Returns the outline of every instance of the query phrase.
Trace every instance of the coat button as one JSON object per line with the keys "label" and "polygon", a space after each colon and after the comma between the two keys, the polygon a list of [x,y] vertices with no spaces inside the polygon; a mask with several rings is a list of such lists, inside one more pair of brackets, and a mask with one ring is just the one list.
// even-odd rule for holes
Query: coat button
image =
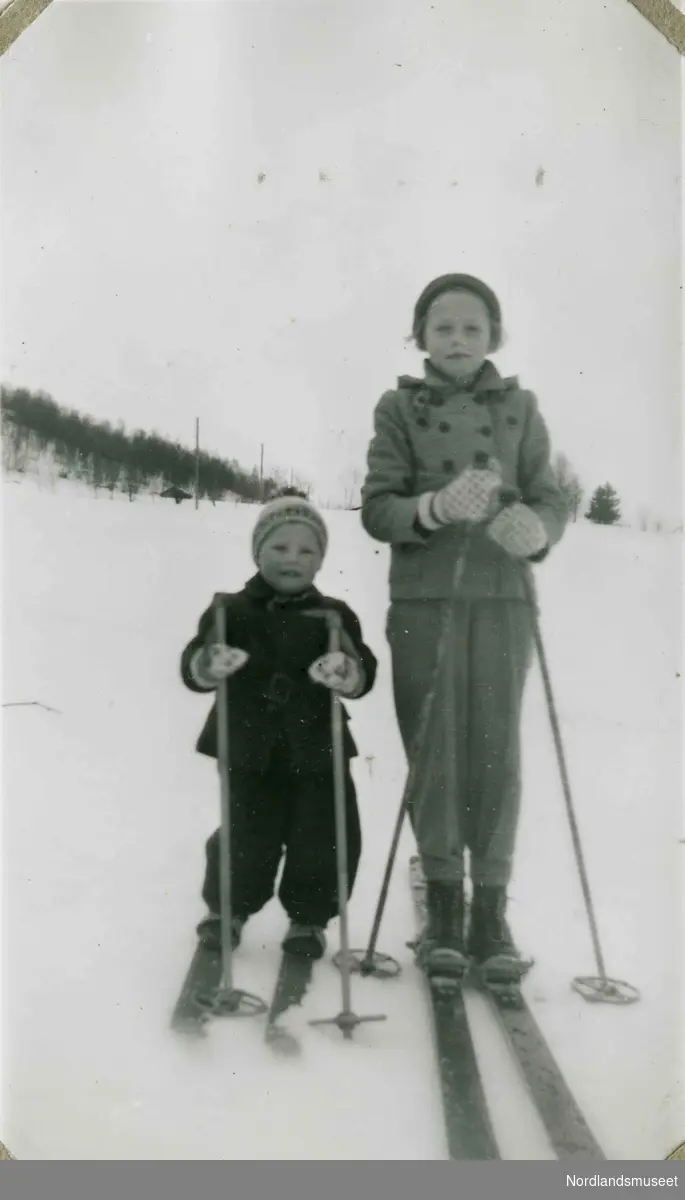
{"label": "coat button", "polygon": [[439,429],[441,433],[446,433],[450,431],[450,424],[445,421],[441,421],[439,425]]}
{"label": "coat button", "polygon": [[479,431],[482,436],[488,437],[492,435],[492,431],[491,427],[487,426],[483,426]]}
{"label": "coat button", "polygon": [[443,460],[443,470],[450,473],[454,471],[454,461],[450,459]]}
{"label": "coat button", "polygon": [[428,419],[422,416],[417,418],[416,422],[417,426],[423,429],[428,428],[429,421],[428,423]]}
{"label": "coat button", "polygon": [[513,416],[507,416],[506,420],[509,426],[517,426],[518,422],[517,418]]}

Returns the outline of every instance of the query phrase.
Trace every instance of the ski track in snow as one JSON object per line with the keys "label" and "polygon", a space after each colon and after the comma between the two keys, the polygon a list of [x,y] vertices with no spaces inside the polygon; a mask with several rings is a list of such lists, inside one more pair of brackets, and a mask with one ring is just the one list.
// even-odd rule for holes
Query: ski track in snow
{"label": "ski track in snow", "polygon": [[[414,842],[404,835],[378,946],[404,963],[397,982],[354,981],[353,1006],[358,1013],[387,1013],[387,1021],[360,1026],[350,1043],[334,1028],[310,1029],[307,1020],[336,1015],[341,1006],[338,975],[328,960],[319,965],[305,1003],[288,1017],[304,1046],[300,1061],[278,1061],[263,1044],[263,1018],[217,1022],[204,1042],[190,1045],[169,1031],[169,1017],[193,950],[206,838],[219,821],[216,769],[193,752],[208,701],[183,689],[177,672],[180,652],[214,591],[237,589],[253,571],[248,544],[256,509],[227,504],[178,507],[153,499],[96,498],[68,483],[52,490],[9,480],[4,485],[3,704],[38,700],[58,713],[34,706],[4,708],[2,1136],[18,1159],[440,1159],[447,1154],[427,1006],[406,943],[415,928],[406,864]],[[538,671],[530,676],[524,712],[524,803],[510,910],[520,944],[537,959],[526,989],[543,1030],[608,1158],[663,1158],[683,1137],[681,925],[678,889],[680,808],[678,611],[680,538],[581,524],[538,572],[543,629],[609,974],[639,986],[643,1000],[627,1008],[585,1004],[570,988],[570,977],[595,970]],[[365,841],[360,878],[349,910],[353,944],[365,945],[405,775],[405,763],[394,721],[385,635],[388,552],[363,533],[357,513],[327,512],[332,545],[318,584],[352,603],[381,665],[372,695],[349,706],[360,754],[355,766]],[[515,1069],[485,1006],[474,996],[469,1005],[504,1158],[551,1157],[537,1117],[523,1099]],[[275,980],[284,916],[276,900],[251,921],[235,964],[237,984],[268,998]],[[337,948],[337,924],[331,925],[330,948]]]}

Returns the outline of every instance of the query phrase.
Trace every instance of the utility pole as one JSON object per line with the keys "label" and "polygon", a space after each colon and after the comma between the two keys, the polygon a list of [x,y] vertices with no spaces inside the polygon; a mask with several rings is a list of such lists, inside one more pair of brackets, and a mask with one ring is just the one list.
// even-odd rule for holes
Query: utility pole
{"label": "utility pole", "polygon": [[264,445],[262,442],[261,446],[260,459],[260,499],[263,503],[264,497],[263,470],[264,454]]}
{"label": "utility pole", "polygon": [[196,460],[195,483],[195,509],[198,510],[199,500],[199,476],[200,470],[199,447],[199,418],[196,418]]}

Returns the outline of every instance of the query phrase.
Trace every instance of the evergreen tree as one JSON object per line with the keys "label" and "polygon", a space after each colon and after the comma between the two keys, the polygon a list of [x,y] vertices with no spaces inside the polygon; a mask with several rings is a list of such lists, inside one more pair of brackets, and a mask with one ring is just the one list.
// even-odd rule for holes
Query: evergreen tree
{"label": "evergreen tree", "polygon": [[621,515],[618,495],[613,487],[608,483],[597,487],[592,496],[586,518],[594,523],[606,525],[611,525],[619,521]]}

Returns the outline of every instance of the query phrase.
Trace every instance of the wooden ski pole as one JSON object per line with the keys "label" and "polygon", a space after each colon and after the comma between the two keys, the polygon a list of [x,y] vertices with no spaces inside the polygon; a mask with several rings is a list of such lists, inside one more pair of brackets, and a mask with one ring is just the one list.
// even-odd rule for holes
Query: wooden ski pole
{"label": "wooden ski pole", "polygon": [[[337,692],[331,688],[331,715],[336,843],[337,884],[340,930],[341,958],[342,1008],[337,1017],[310,1021],[311,1025],[335,1024],[347,1039],[351,1038],[356,1026],[364,1022],[385,1020],[385,1015],[359,1016],[353,1012],[351,1004],[351,986],[349,961],[348,910],[349,877],[348,872],[347,829],[346,766],[344,751],[344,737],[341,700]],[[329,629],[329,653],[339,652],[341,646],[341,617],[335,610],[325,610]]]}
{"label": "wooden ski pole", "polygon": [[[453,603],[459,594],[468,558],[473,530],[467,527],[461,549],[454,567],[450,599],[446,601],[431,684],[423,699],[412,747],[408,757],[408,771],[395,825],[368,944],[365,950],[351,950],[349,967],[365,976],[388,978],[396,977],[401,971],[399,963],[392,957],[377,951],[376,947],[402,830],[419,769],[421,754],[435,705],[443,662],[454,615]],[[477,452],[474,458],[474,467],[485,470],[491,461],[485,452]],[[342,969],[342,952],[333,959],[338,967]]]}
{"label": "wooden ski pole", "polygon": [[[228,681],[222,678],[217,689],[217,753],[221,798],[220,851],[220,901],[222,960],[222,975],[219,989],[213,997],[208,998],[206,1006],[214,1015],[241,1016],[257,1015],[266,1011],[266,1004],[258,996],[234,987],[233,969],[231,878],[231,834],[230,830],[231,814],[229,734]],[[220,592],[214,598],[215,640],[220,645],[226,645],[226,623],[225,598]]]}
{"label": "wooden ski pole", "polygon": [[587,1001],[627,1004],[640,999],[638,990],[624,981],[608,978],[601,946],[597,921],[573,798],[564,750],[562,737],[538,615],[537,603],[531,582],[524,566],[521,573],[527,604],[531,618],[533,637],[541,672],[548,715],[550,722],[577,867],[588,919],[597,968],[597,977],[576,977],[571,986]]}
{"label": "wooden ski pole", "polygon": [[[436,662],[431,685],[423,699],[413,746],[410,755],[407,775],[397,816],[368,944],[364,951],[350,950],[350,968],[365,976],[392,978],[400,973],[400,965],[393,957],[377,951],[376,947],[395,863],[402,830],[421,764],[421,753],[435,706],[444,656],[453,618],[452,602],[448,601],[445,606],[442,628],[436,655]],[[456,563],[453,579],[453,595],[458,591],[466,565],[469,536],[467,532],[463,548]],[[335,960],[342,970],[342,950]]]}

